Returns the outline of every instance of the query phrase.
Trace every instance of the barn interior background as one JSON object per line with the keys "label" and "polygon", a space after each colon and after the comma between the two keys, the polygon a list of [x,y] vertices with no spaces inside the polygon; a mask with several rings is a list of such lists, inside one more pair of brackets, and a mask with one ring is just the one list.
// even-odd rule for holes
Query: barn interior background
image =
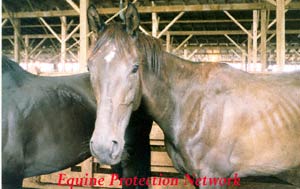
{"label": "barn interior background", "polygon": [[[140,31],[160,39],[167,51],[187,59],[195,61],[214,61],[225,62],[237,68],[252,72],[276,72],[300,69],[300,0],[169,0],[157,0],[153,1],[147,0],[132,1],[137,5],[141,22]],[[88,30],[86,11],[89,4],[95,4],[107,23],[121,20],[118,16],[120,0],[20,0],[16,1],[10,0],[2,0],[2,53],[20,63],[22,67],[34,73],[45,75],[72,74],[85,71],[91,34]],[[154,127],[151,135],[152,153],[152,170],[154,175],[161,173],[165,176],[179,176],[172,166],[171,162],[164,151],[163,136],[158,128]],[[101,167],[91,158],[82,164],[66,170],[67,174],[79,175],[87,172],[91,174],[110,174],[108,167]],[[27,180],[27,186],[34,187],[53,188],[57,181],[57,174]]]}

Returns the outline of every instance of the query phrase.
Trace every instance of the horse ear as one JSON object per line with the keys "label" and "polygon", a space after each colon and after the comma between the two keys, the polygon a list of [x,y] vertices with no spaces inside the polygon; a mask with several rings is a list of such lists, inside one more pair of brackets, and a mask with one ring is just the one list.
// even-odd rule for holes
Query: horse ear
{"label": "horse ear", "polygon": [[137,28],[138,30],[140,20],[139,15],[137,9],[134,5],[129,2],[126,10],[125,17],[126,30],[129,35],[135,36],[136,34]]}
{"label": "horse ear", "polygon": [[94,32],[94,34],[98,35],[98,33],[102,31],[105,27],[105,24],[99,15],[95,6],[94,5],[90,5],[88,8],[87,13],[89,26],[90,30]]}

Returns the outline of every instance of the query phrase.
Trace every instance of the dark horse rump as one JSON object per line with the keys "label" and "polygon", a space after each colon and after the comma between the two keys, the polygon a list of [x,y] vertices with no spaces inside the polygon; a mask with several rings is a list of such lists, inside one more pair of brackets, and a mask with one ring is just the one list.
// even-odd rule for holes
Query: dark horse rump
{"label": "dark horse rump", "polygon": [[[93,153],[101,162],[109,164],[118,162],[123,149],[125,129],[131,114],[142,102],[150,114],[164,132],[166,147],[174,165],[179,171],[198,177],[231,177],[237,174],[241,177],[255,175],[273,175],[289,169],[300,168],[300,73],[270,75],[266,76],[247,73],[233,68],[225,64],[217,63],[194,63],[177,57],[164,51],[158,40],[138,32],[139,18],[137,10],[134,5],[129,4],[126,13],[125,25],[118,23],[104,25],[93,6],[88,9],[89,14],[94,16],[90,18],[90,24],[97,34],[98,38],[89,60],[89,68],[91,76],[91,82],[96,95],[102,99],[97,102],[97,119],[90,145]],[[112,142],[116,144],[117,148],[110,148]],[[113,135],[104,135],[109,132],[113,132]]]}
{"label": "dark horse rump", "polygon": [[[95,99],[90,84],[89,74],[83,74],[59,77],[42,77],[31,74],[25,71],[16,63],[2,56],[2,176],[2,188],[21,188],[23,178],[55,172],[77,164],[89,157],[90,157],[89,143],[94,127],[96,111]],[[147,117],[143,111],[139,110],[131,119],[131,125],[141,125],[137,127],[128,126],[126,141],[127,149],[131,150],[123,160],[122,165],[118,165],[118,171],[124,171],[124,177],[129,177],[136,176],[145,177],[149,176],[150,163],[149,134],[152,123],[152,120]],[[141,131],[138,129],[147,126],[149,132]],[[136,155],[143,152],[143,157]],[[141,141],[137,146],[136,140]]]}

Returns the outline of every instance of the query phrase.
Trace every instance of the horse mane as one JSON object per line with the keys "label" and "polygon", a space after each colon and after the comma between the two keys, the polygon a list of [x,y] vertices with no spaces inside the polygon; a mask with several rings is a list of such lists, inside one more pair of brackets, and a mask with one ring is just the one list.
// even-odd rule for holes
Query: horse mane
{"label": "horse mane", "polygon": [[2,73],[11,72],[15,72],[28,73],[30,73],[26,71],[22,68],[21,67],[19,64],[13,61],[7,57],[6,56],[2,56]]}
{"label": "horse mane", "polygon": [[34,76],[34,75],[26,71],[17,63],[5,56],[2,56],[2,82],[3,88],[9,88],[16,85],[17,86],[22,86],[25,80],[29,78],[31,77],[29,76]]}
{"label": "horse mane", "polygon": [[161,42],[157,39],[151,36],[146,35],[142,33],[139,33],[138,36],[136,43],[137,46],[140,51],[140,52],[144,57],[143,59],[145,60],[148,66],[148,67],[153,73],[158,74],[160,73],[161,65],[163,61],[162,62],[163,52],[164,52],[163,49]]}
{"label": "horse mane", "polygon": [[111,41],[116,44],[117,44],[119,53],[125,56],[132,51],[135,46],[141,58],[141,62],[147,64],[148,68],[156,74],[160,73],[160,69],[162,61],[161,62],[163,49],[160,41],[154,37],[148,36],[142,33],[137,33],[136,36],[131,36],[126,33],[126,29],[124,24],[119,23],[111,24],[106,26],[104,30],[102,31],[100,39],[97,41],[91,53],[91,58],[95,55],[100,48],[102,46],[109,41]]}

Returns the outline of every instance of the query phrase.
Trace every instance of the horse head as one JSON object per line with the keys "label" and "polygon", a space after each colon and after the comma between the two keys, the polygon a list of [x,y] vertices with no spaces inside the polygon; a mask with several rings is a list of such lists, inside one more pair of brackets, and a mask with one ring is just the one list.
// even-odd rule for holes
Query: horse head
{"label": "horse head", "polygon": [[140,105],[141,99],[140,66],[140,58],[138,49],[135,43],[138,34],[137,31],[139,24],[139,18],[137,10],[132,4],[129,4],[125,14],[125,24],[117,23],[106,25],[102,20],[94,6],[88,7],[88,15],[89,25],[91,29],[97,36],[97,40],[88,61],[88,68],[90,72],[91,81],[97,101],[97,117],[94,130],[93,135],[90,141],[90,148],[92,153],[101,163],[110,164],[115,164],[120,162],[125,142],[124,138],[127,125],[133,111],[137,110]]}

